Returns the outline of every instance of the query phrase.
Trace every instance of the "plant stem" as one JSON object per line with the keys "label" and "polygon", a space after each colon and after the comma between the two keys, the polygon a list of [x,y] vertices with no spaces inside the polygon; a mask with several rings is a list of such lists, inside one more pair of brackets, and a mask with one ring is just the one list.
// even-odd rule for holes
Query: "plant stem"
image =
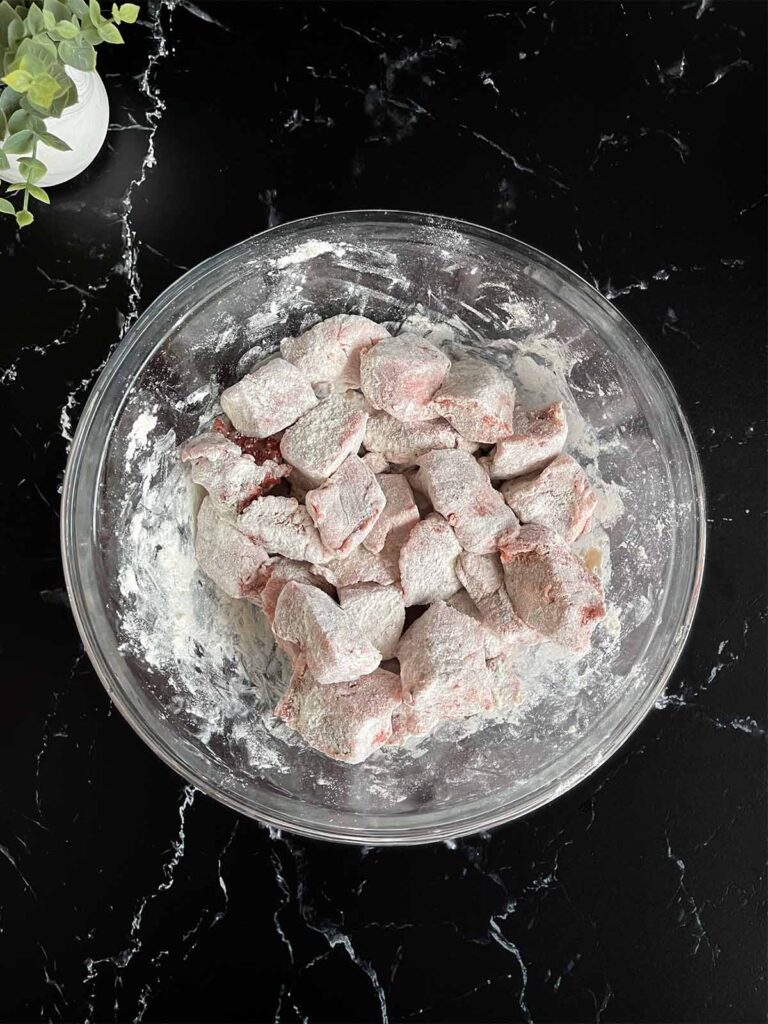
{"label": "plant stem", "polygon": [[[28,188],[31,183],[31,171],[27,174],[26,187],[24,191],[23,209],[26,211],[28,209],[29,199],[29,192]],[[38,139],[35,137],[31,157],[34,161],[36,157],[38,143]]]}

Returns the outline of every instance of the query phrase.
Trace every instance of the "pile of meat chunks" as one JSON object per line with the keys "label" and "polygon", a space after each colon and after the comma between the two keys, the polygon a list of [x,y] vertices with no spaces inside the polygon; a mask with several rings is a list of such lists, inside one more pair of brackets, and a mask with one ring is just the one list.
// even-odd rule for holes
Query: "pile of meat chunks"
{"label": "pile of meat chunks", "polygon": [[605,612],[601,584],[570,547],[589,526],[596,501],[582,468],[562,451],[568,429],[560,402],[535,410],[516,407],[513,382],[490,363],[471,357],[453,362],[427,339],[407,332],[395,335],[366,317],[342,314],[282,342],[281,353],[220,394],[223,413],[210,430],[185,442],[180,451],[193,479],[207,491],[197,518],[196,555],[202,570],[230,597],[251,601],[267,616],[276,640],[293,663],[291,686],[274,711],[314,748],[335,759],[357,764],[383,745],[428,733],[442,722],[506,707],[520,699],[515,663],[520,646],[549,641],[580,653],[589,647],[593,628]]}

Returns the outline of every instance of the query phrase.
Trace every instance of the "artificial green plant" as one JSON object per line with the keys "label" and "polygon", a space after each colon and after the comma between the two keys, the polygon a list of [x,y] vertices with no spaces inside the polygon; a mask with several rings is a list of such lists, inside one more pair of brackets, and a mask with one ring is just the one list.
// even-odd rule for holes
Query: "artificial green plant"
{"label": "artificial green plant", "polygon": [[[78,101],[77,88],[67,72],[68,67],[88,72],[96,68],[96,46],[103,42],[118,44],[124,42],[117,25],[136,21],[140,9],[134,3],[112,4],[111,16],[103,16],[99,0],[44,0],[43,5],[27,0],[0,0],[0,160],[0,171],[9,167],[8,155],[19,157],[19,172],[25,180],[7,186],[6,197],[0,197],[0,213],[14,216],[20,228],[31,224],[35,218],[29,208],[30,199],[49,204],[49,195],[38,183],[48,169],[37,154],[40,143],[61,151],[70,150],[68,144],[47,130],[45,118],[59,118],[65,109]],[[22,203],[16,207],[8,195]]]}

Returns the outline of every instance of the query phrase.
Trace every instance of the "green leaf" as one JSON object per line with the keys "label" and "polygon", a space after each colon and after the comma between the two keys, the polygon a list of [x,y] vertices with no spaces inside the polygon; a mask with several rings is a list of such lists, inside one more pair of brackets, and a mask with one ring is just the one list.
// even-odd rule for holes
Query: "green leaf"
{"label": "green leaf", "polygon": [[40,141],[51,148],[60,151],[71,151],[71,147],[63,140],[56,136],[48,132],[40,132],[38,135]]}
{"label": "green leaf", "polygon": [[58,60],[58,55],[55,44],[46,33],[38,35],[31,39],[24,39],[16,52],[20,55],[26,55],[33,56],[43,64],[47,69]]}
{"label": "green leaf", "polygon": [[27,11],[26,25],[29,35],[35,35],[44,31],[45,27],[42,11],[34,2]]}
{"label": "green leaf", "polygon": [[0,149],[0,170],[4,170],[8,168],[10,164],[7,157],[2,149]]}
{"label": "green leaf", "polygon": [[37,114],[37,108],[30,102],[28,93],[22,97],[21,107],[28,115],[28,120],[26,124],[19,127],[26,127],[38,134],[46,131],[45,119]]}
{"label": "green leaf", "polygon": [[40,180],[44,176],[47,171],[46,165],[41,161],[35,158],[22,158],[19,162],[19,171],[25,178],[29,182],[34,183]]}
{"label": "green leaf", "polygon": [[6,77],[14,72],[21,71],[25,72],[32,78],[47,71],[53,62],[49,56],[48,51],[30,39],[25,39],[20,46],[16,57],[6,69]]}
{"label": "green leaf", "polygon": [[98,29],[91,27],[81,29],[81,39],[83,39],[94,46],[99,45],[102,41]]}
{"label": "green leaf", "polygon": [[4,76],[2,80],[5,84],[9,86],[17,92],[21,93],[25,93],[31,85],[33,81],[32,75],[28,72],[22,69],[17,69]]}
{"label": "green leaf", "polygon": [[66,91],[60,85],[51,75],[44,73],[35,77],[27,93],[29,100],[44,110],[49,110],[53,100]]}
{"label": "green leaf", "polygon": [[39,186],[34,184],[28,185],[28,191],[31,196],[41,202],[45,203],[46,205],[50,205],[50,199],[46,190]]}
{"label": "green leaf", "polygon": [[43,7],[43,12],[49,11],[53,15],[57,22],[65,21],[69,21],[70,17],[70,11],[67,5],[59,0],[44,0]]}
{"label": "green leaf", "polygon": [[64,67],[61,63],[56,63],[47,69],[47,73],[59,84],[62,96],[68,89],[74,87],[74,83],[67,73]]}
{"label": "green leaf", "polygon": [[8,27],[15,21],[21,23],[21,20],[15,10],[6,0],[0,1],[0,48],[6,45],[8,40]]}
{"label": "green leaf", "polygon": [[5,153],[11,155],[20,155],[31,151],[34,140],[33,132],[29,130],[23,130],[9,136],[4,145]]}
{"label": "green leaf", "polygon": [[34,215],[28,210],[23,210],[23,209],[16,212],[16,220],[19,227],[24,227],[33,223],[34,219]]}
{"label": "green leaf", "polygon": [[106,22],[103,24],[98,26],[98,32],[101,38],[106,42],[113,44],[120,44],[124,42],[122,35],[116,26],[111,23]]}
{"label": "green leaf", "polygon": [[8,44],[12,49],[20,43],[24,37],[25,31],[25,26],[23,21],[17,18],[17,19],[9,24],[7,32]]}
{"label": "green leaf", "polygon": [[19,49],[19,54],[18,67],[22,70],[24,70],[34,77],[47,71],[52,62],[46,49],[38,46],[35,41],[30,39],[25,41]]}
{"label": "green leaf", "polygon": [[43,13],[43,20],[46,30],[54,30],[56,26],[56,20],[53,14],[48,10],[44,9],[42,13]]}
{"label": "green leaf", "polygon": [[113,3],[111,11],[114,22],[118,24],[120,23],[120,13],[119,8],[117,3]]}
{"label": "green leaf", "polygon": [[133,3],[122,3],[119,9],[120,21],[127,24],[131,24],[135,23],[140,12],[139,6]]}
{"label": "green leaf", "polygon": [[0,91],[0,110],[8,117],[19,107],[22,100],[22,97],[12,89],[7,88]]}
{"label": "green leaf", "polygon": [[[22,108],[28,112],[32,117],[36,118],[43,115],[39,118],[57,116],[52,111],[52,106],[43,108],[30,99],[29,90],[22,98]],[[34,125],[31,121],[28,127],[34,131]]]}
{"label": "green leaf", "polygon": [[90,17],[94,27],[98,27],[104,20],[101,11],[101,6],[98,0],[89,0],[89,7]]}
{"label": "green leaf", "polygon": [[84,0],[68,0],[68,7],[81,19],[89,17],[90,13],[88,3]]}
{"label": "green leaf", "polygon": [[12,134],[32,127],[30,122],[31,116],[29,112],[23,109],[19,109],[12,114],[8,120],[7,124],[10,132]]}
{"label": "green leaf", "polygon": [[8,125],[5,113],[1,108],[0,111],[0,143],[8,131]]}
{"label": "green leaf", "polygon": [[79,34],[79,29],[72,22],[66,21],[57,22],[56,33],[59,38],[63,40],[70,40],[75,38]]}
{"label": "green leaf", "polygon": [[83,38],[81,33],[81,38],[62,41],[59,47],[59,56],[65,64],[82,71],[94,71],[96,66],[96,53],[94,47]]}
{"label": "green leaf", "polygon": [[16,193],[22,191],[26,188],[26,182],[20,182],[18,183],[12,183],[7,186],[7,193]]}
{"label": "green leaf", "polygon": [[0,213],[15,216],[16,211],[12,204],[6,199],[0,197]]}
{"label": "green leaf", "polygon": [[69,90],[63,95],[55,99],[51,105],[50,110],[46,112],[46,117],[60,117],[65,110],[77,102],[78,97],[76,88],[73,84]]}

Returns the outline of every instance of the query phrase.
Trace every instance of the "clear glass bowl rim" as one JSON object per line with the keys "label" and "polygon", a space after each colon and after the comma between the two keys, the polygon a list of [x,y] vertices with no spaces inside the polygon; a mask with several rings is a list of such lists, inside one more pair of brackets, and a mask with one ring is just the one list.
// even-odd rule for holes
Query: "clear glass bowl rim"
{"label": "clear glass bowl rim", "polygon": [[[694,439],[673,386],[661,363],[629,321],[585,279],[538,249],[507,234],[460,219],[409,211],[370,209],[321,214],[280,224],[253,235],[209,258],[183,274],[150,304],[111,353],[90,393],[77,426],[64,473],[61,506],[61,541],[64,575],[75,622],[89,658],[113,703],[151,750],[194,787],[248,817],[311,838],[365,845],[417,845],[482,832],[533,812],[577,785],[601,766],[622,746],[657,702],[681,654],[692,625],[703,579],[707,537],[704,481]],[[105,651],[102,638],[114,633],[104,608],[88,608],[88,585],[83,576],[93,575],[91,549],[95,492],[91,496],[91,516],[76,514],[84,498],[81,468],[90,451],[91,430],[113,377],[140,345],[149,327],[165,308],[212,273],[241,257],[256,238],[291,228],[340,227],[356,221],[369,222],[384,221],[446,230],[471,235],[517,251],[571,286],[621,326],[622,332],[663,394],[683,443],[686,470],[694,507],[688,598],[680,608],[673,641],[654,683],[630,709],[597,753],[570,767],[567,779],[554,779],[522,798],[518,797],[489,811],[453,818],[443,823],[413,824],[383,828],[351,828],[334,825],[332,812],[326,824],[308,823],[293,815],[278,815],[217,786],[191,767],[144,717],[120,686],[114,662],[121,655]],[[153,347],[132,370],[134,378],[154,353]],[[106,452],[111,431],[100,442],[99,468]],[[114,404],[111,425],[126,398],[122,395]],[[101,468],[90,474],[98,482]]]}

